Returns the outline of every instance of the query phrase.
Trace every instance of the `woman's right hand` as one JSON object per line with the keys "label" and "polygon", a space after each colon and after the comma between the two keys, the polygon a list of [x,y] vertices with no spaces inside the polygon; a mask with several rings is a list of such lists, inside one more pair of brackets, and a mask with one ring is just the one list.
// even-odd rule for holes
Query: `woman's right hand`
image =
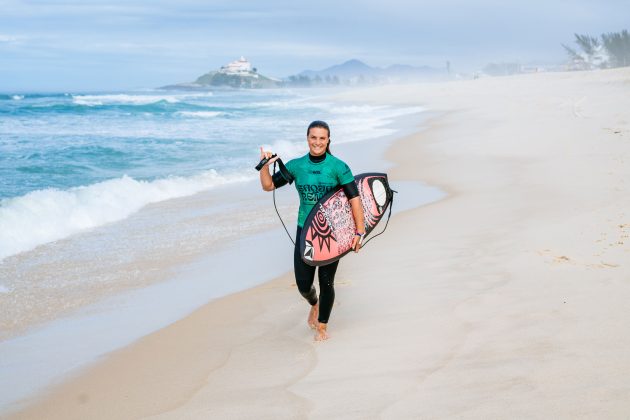
{"label": "woman's right hand", "polygon": [[274,154],[272,152],[268,151],[264,151],[263,147],[261,145],[260,150],[260,154],[261,152],[260,158],[261,160],[265,158],[270,158],[268,162],[263,167],[267,167],[274,162],[279,159],[279,156],[277,156],[272,158],[270,157]]}

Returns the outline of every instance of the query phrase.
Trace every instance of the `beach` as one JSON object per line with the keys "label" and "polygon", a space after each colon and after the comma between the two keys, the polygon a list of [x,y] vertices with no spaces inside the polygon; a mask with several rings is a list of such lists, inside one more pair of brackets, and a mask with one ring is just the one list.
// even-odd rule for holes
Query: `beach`
{"label": "beach", "polygon": [[[448,196],[429,204],[400,212],[391,218],[386,232],[358,254],[343,258],[336,279],[336,299],[329,327],[331,339],[317,344],[306,324],[307,306],[297,292],[291,272],[257,286],[213,300],[187,316],[105,356],[30,399],[6,418],[33,419],[333,418],[356,419],[379,418],[567,418],[626,418],[630,409],[630,330],[627,326],[630,291],[630,120],[629,69],[588,72],[546,73],[434,83],[368,88],[341,93],[333,100],[363,104],[425,107],[432,115],[416,132],[396,140],[385,153],[391,182],[418,181],[440,188]],[[260,206],[268,208],[268,197],[260,191]],[[250,267],[257,276],[264,267]]]}

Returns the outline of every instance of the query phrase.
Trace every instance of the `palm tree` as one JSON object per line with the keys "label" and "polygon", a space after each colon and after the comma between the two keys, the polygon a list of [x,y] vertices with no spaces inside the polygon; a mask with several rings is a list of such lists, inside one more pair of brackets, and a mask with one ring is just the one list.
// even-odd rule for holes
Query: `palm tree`
{"label": "palm tree", "polygon": [[586,35],[575,34],[576,39],[575,41],[582,49],[588,56],[593,56],[601,48],[601,44],[597,38]]}
{"label": "palm tree", "polygon": [[608,67],[609,61],[609,56],[603,44],[594,36],[575,34],[575,41],[583,52],[579,52],[563,44],[562,45],[568,53],[574,65],[575,65],[582,69],[603,68]]}
{"label": "palm tree", "polygon": [[619,33],[614,33],[602,34],[602,40],[603,44],[610,54],[614,62],[615,66],[620,67],[630,66],[630,35],[626,29]]}
{"label": "palm tree", "polygon": [[563,44],[562,45],[569,55],[574,65],[583,69],[630,66],[630,35],[626,29],[618,33],[615,32],[601,35],[601,41],[597,38],[592,36],[575,34],[575,41],[582,51],[578,51]]}

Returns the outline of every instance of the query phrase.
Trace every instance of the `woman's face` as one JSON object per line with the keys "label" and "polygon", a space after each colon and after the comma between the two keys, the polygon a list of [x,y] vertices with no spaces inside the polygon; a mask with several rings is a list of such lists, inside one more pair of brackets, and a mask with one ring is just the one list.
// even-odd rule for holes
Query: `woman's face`
{"label": "woman's face", "polygon": [[326,149],[329,141],[328,132],[325,128],[317,127],[312,127],[309,131],[307,138],[310,154],[314,156],[320,156],[326,153]]}

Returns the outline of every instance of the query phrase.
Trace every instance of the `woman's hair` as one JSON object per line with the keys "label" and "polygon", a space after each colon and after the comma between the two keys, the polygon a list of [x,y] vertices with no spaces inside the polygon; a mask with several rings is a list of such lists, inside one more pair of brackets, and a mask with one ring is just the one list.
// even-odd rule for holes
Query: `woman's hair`
{"label": "woman's hair", "polygon": [[330,130],[329,125],[325,122],[320,120],[316,120],[312,122],[308,125],[307,132],[307,138],[309,134],[312,127],[313,128],[322,128],[327,130],[329,141],[326,148],[326,153],[331,154],[330,149]]}

